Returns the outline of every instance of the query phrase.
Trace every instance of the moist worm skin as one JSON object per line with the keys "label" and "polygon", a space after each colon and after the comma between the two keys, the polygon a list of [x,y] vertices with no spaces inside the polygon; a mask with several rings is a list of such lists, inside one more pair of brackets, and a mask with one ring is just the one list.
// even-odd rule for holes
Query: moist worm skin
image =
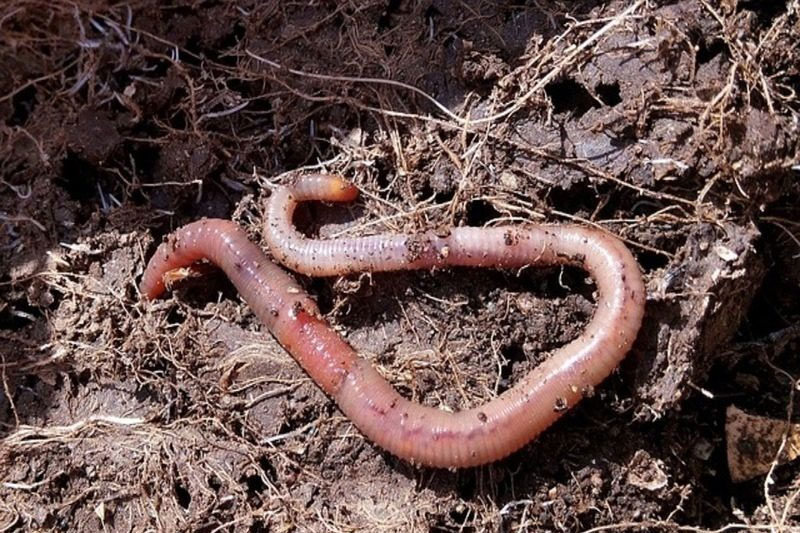
{"label": "moist worm skin", "polygon": [[641,324],[646,294],[638,264],[619,239],[598,230],[575,226],[547,226],[476,228],[453,228],[446,237],[429,232],[411,235],[386,235],[328,240],[305,239],[292,225],[292,216],[298,201],[352,201],[357,195],[357,188],[339,177],[316,175],[299,179],[294,185],[276,188],[269,201],[266,237],[273,255],[287,267],[311,276],[331,276],[355,272],[463,266],[517,269],[529,265],[576,265],[586,270],[596,282],[598,296],[595,314],[583,334],[562,347],[503,394],[479,407],[453,413],[411,402],[400,395],[366,360],[362,358],[321,319],[316,304],[288,274],[266,258],[235,223],[222,220],[201,220],[179,229],[160,246],[146,268],[141,286],[142,293],[152,300],[164,291],[163,275],[204,258],[221,267],[260,319],[306,371],[369,439],[397,456],[421,464],[438,467],[469,467],[498,460],[521,448],[549,426],[612,372],[632,345]]}

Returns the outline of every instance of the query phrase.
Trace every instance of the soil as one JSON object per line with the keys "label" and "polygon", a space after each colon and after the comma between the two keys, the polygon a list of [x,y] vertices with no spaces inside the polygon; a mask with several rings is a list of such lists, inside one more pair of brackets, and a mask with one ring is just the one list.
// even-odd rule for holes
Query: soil
{"label": "soil", "polygon": [[[726,461],[725,411],[729,406],[788,422],[798,410],[794,384],[800,375],[800,135],[800,3],[740,0],[513,2],[460,1],[266,2],[251,0],[134,0],[130,2],[9,0],[0,11],[0,531],[686,531],[800,528],[800,466],[791,462],[746,482],[732,483]],[[383,452],[364,439],[270,336],[219,272],[188,280],[157,302],[142,302],[136,284],[157,243],[174,228],[204,216],[232,218],[261,240],[264,202],[274,184],[315,171],[338,172],[355,181],[365,193],[354,207],[307,206],[296,223],[310,234],[325,237],[503,223],[574,222],[602,227],[624,238],[642,265],[649,289],[645,323],[634,348],[618,372],[536,441],[507,459],[485,467],[453,471],[419,468]],[[593,311],[593,289],[580,271],[528,269],[520,273],[476,270],[398,273],[303,280],[333,325],[410,399],[448,409],[471,407],[493,397],[582,329]]]}

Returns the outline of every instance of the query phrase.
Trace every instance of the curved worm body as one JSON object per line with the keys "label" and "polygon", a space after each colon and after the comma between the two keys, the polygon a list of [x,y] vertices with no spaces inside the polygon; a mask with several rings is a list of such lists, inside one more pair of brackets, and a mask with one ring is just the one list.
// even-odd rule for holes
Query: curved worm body
{"label": "curved worm body", "polygon": [[158,250],[147,266],[140,289],[147,298],[154,298],[164,291],[163,275],[204,257],[222,268],[260,319],[326,393],[368,438],[401,458],[435,467],[467,467],[486,463],[506,457],[536,437],[612,372],[628,351],[640,327],[644,309],[645,291],[638,265],[626,247],[615,237],[596,230],[574,226],[455,228],[444,236],[428,232],[414,235],[385,235],[325,241],[305,238],[292,227],[292,216],[298,201],[352,201],[358,190],[344,179],[328,176],[310,176],[273,192],[268,209],[266,238],[275,257],[288,267],[308,275],[327,276],[364,271],[380,271],[457,266],[519,268],[528,265],[576,265],[586,270],[594,279],[599,294],[595,314],[583,334],[555,352],[510,389],[482,406],[454,413],[414,403],[404,398],[365,360],[357,355],[322,319],[315,303],[288,274],[267,259],[234,222],[219,220],[201,220],[177,230]]}

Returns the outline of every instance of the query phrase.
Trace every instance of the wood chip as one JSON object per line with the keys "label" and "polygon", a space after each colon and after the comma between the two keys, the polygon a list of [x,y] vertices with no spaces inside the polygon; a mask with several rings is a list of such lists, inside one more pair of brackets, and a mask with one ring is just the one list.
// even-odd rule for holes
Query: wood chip
{"label": "wood chip", "polygon": [[[734,406],[730,406],[726,413],[726,427],[727,453],[730,475],[733,482],[742,482],[767,473],[770,469],[778,454],[782,440],[787,429],[787,420],[770,418],[748,414]],[[800,454],[800,424],[791,424],[788,429],[787,442],[782,454],[778,459],[778,464],[783,464],[793,460]]]}

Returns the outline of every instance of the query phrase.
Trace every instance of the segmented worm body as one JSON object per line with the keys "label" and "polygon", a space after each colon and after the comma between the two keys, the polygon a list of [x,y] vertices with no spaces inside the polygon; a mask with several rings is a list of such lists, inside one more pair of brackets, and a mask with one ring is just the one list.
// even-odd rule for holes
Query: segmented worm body
{"label": "segmented worm body", "polygon": [[433,232],[319,240],[306,238],[292,227],[292,216],[298,201],[351,201],[358,195],[355,186],[338,177],[317,175],[299,179],[294,185],[276,188],[269,201],[266,237],[274,257],[289,268],[308,275],[328,276],[357,272],[461,266],[517,269],[529,265],[576,265],[586,270],[595,281],[598,295],[596,310],[584,333],[554,353],[511,388],[482,406],[451,413],[412,402],[400,395],[366,360],[360,357],[321,317],[317,306],[294,279],[265,257],[236,224],[222,220],[199,220],[176,231],[158,249],[145,270],[140,290],[147,298],[154,298],[164,291],[163,274],[204,258],[221,267],[260,319],[306,371],[368,438],[397,456],[421,464],[439,467],[465,467],[487,463],[507,456],[536,437],[612,372],[632,345],[642,321],[645,293],[639,266],[619,239],[598,230],[575,226],[547,226],[475,228],[467,227],[452,228],[445,236]]}

